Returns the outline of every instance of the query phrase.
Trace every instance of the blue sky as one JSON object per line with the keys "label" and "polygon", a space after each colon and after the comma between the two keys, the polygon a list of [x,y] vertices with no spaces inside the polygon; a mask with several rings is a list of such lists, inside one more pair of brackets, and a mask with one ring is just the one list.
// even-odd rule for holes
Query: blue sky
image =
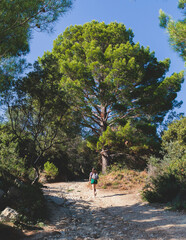
{"label": "blue sky", "polygon": [[[159,27],[159,22],[158,18],[159,14],[159,9],[163,10],[175,19],[182,19],[182,14],[177,7],[178,0],[106,0],[75,0],[72,9],[61,18],[55,25],[55,31],[52,33],[41,33],[34,31],[30,46],[30,52],[27,56],[27,60],[32,63],[40,56],[41,57],[46,50],[52,51],[53,42],[57,37],[60,34],[70,25],[81,25],[87,22],[94,20],[101,22],[103,21],[107,24],[114,21],[123,23],[127,29],[131,28],[135,35],[134,42],[138,42],[145,47],[149,46],[151,51],[155,51],[155,56],[160,60],[167,58],[171,58],[171,64],[170,69],[167,75],[169,76],[174,72],[178,72],[184,69],[184,63],[177,53],[173,51],[168,42],[168,36],[165,30]],[[186,101],[184,101],[186,90],[186,82],[182,85],[182,89],[178,94],[177,100],[182,100],[183,104],[181,108],[176,111],[183,112],[186,114]]]}

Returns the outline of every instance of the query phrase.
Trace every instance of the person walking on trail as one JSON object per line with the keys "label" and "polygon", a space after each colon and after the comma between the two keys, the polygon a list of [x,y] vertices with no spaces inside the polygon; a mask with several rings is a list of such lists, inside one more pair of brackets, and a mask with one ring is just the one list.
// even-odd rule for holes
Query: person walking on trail
{"label": "person walking on trail", "polygon": [[98,181],[99,177],[95,168],[92,168],[92,171],[89,176],[89,182],[91,182],[92,187],[94,195],[94,198],[97,194],[96,189],[96,185]]}

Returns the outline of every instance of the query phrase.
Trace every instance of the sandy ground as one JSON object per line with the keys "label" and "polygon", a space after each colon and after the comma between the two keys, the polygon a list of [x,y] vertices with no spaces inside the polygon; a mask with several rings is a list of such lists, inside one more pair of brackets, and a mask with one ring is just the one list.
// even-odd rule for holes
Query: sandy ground
{"label": "sandy ground", "polygon": [[[166,211],[163,205],[151,205],[141,200],[139,191],[129,192],[114,190],[110,190],[98,189],[96,198],[94,198],[92,190],[87,187],[87,182],[64,182],[59,183],[45,184],[44,193],[48,200],[50,211],[50,223],[44,227],[44,230],[35,235],[27,233],[30,239],[130,239],[137,239],[141,240],[145,239],[156,240],[154,239],[163,240],[163,239],[170,240],[186,240],[186,213],[175,211]],[[80,232],[82,225],[86,219],[90,220],[90,226],[85,226],[91,230],[92,223],[96,224],[97,217],[100,221],[99,226],[94,230],[100,233],[94,236],[96,237],[88,238],[82,236],[78,238],[73,234],[64,235],[68,230],[69,226],[71,226],[71,222],[81,218],[81,223],[74,225],[78,236],[78,228]],[[70,227],[69,233],[74,228]],[[88,217],[90,212],[92,218]],[[105,235],[107,230],[109,236]],[[110,227],[107,229],[108,223]],[[63,236],[59,234],[64,233]],[[112,231],[114,234],[111,236]],[[101,230],[105,228],[105,231]]]}

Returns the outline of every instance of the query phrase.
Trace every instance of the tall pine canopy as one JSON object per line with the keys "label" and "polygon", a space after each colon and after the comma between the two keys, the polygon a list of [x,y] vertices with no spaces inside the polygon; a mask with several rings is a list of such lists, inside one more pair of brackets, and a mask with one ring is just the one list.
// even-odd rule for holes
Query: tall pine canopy
{"label": "tall pine canopy", "polygon": [[12,1],[6,0],[1,0],[0,3],[0,59],[3,57],[14,56],[18,56],[25,53],[29,52],[29,41],[31,37],[32,30],[36,29],[40,31],[47,30],[51,30],[53,26],[52,24],[71,7],[73,1],[69,0],[57,0],[53,1],[49,0],[36,0],[32,1],[26,0],[16,0]]}
{"label": "tall pine canopy", "polygon": [[52,31],[55,22],[68,11],[72,4],[72,0],[57,0],[53,1],[49,0],[36,0],[32,1],[28,0],[1,0],[0,3],[0,105],[2,101],[3,103],[8,90],[10,89],[13,79],[17,78],[23,71],[26,66],[24,60],[19,57],[26,54],[29,52],[30,44],[30,40],[32,36],[33,30],[40,31]]}
{"label": "tall pine canopy", "polygon": [[103,137],[107,136],[106,131],[120,132],[123,138],[125,138],[125,131],[121,131],[131,122],[145,121],[153,125],[161,122],[168,111],[179,104],[175,99],[183,81],[183,72],[173,74],[169,77],[165,76],[169,69],[170,63],[169,58],[158,62],[154,52],[150,52],[149,47],[145,48],[138,43],[133,43],[133,33],[131,29],[127,30],[124,24],[113,22],[107,25],[103,22],[92,21],[83,25],[77,25],[68,27],[54,42],[52,53],[45,53],[44,58],[51,54],[57,59],[59,66],[59,70],[62,75],[60,86],[70,94],[73,105],[73,111],[81,112],[82,120],[82,124],[87,130],[87,134],[96,138],[97,145],[100,150],[101,143],[102,169],[104,174],[108,165],[110,154],[108,145],[103,141]]}
{"label": "tall pine canopy", "polygon": [[178,3],[178,8],[182,11],[183,19],[176,21],[170,16],[168,15],[160,9],[160,13],[159,18],[160,22],[160,26],[166,29],[169,35],[169,42],[172,47],[175,51],[179,53],[179,55],[184,59],[182,60],[186,61],[186,0],[179,0]]}

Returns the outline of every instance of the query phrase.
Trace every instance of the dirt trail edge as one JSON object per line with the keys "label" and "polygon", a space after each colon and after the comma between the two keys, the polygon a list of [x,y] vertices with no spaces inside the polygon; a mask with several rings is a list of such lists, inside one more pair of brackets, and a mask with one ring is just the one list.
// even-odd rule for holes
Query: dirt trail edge
{"label": "dirt trail edge", "polygon": [[186,214],[181,212],[165,211],[164,208],[159,205],[155,206],[150,205],[141,201],[139,191],[128,193],[124,191],[108,190],[98,189],[96,198],[94,198],[92,190],[87,187],[87,182],[71,182],[65,183],[60,183],[46,184],[43,190],[49,206],[50,212],[50,224],[44,227],[44,230],[33,235],[28,233],[26,239],[44,239],[48,240],[52,239],[79,240],[91,240],[95,239],[106,240],[124,239],[129,240],[141,240],[145,239],[152,240],[186,240]]}

